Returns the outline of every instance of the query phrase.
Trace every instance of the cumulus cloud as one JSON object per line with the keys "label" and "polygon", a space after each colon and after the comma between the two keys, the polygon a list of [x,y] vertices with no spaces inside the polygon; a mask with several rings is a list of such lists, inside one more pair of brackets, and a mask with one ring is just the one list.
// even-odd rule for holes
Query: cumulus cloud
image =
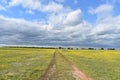
{"label": "cumulus cloud", "polygon": [[97,14],[101,13],[110,12],[113,10],[113,6],[108,4],[105,4],[101,5],[94,9],[91,9],[89,12],[93,14]]}
{"label": "cumulus cloud", "polygon": [[99,6],[93,9],[93,8],[88,11],[92,14],[96,14],[97,15],[97,19],[95,24],[93,28],[92,28],[90,33],[89,34],[89,40],[90,40],[92,41],[94,45],[98,46],[109,47],[116,47],[120,46],[119,42],[120,40],[120,36],[119,38],[120,34],[119,36],[120,30],[120,26],[119,28],[120,22],[120,15],[116,16],[113,16],[112,11],[113,13],[114,6],[109,4],[103,4]]}
{"label": "cumulus cloud", "polygon": [[[1,15],[0,18],[0,44],[21,45],[40,45],[61,46],[73,46],[90,47],[120,47],[119,45],[120,37],[119,38],[120,29],[119,24],[120,26],[120,15],[118,16],[113,16],[104,18],[102,21],[97,22],[95,26],[92,25],[81,18],[82,17],[81,13],[82,14],[80,10],[78,9],[79,10],[69,11],[64,14],[64,13],[57,14],[52,14],[49,16],[48,23],[36,22],[29,21],[22,19],[9,18]],[[72,18],[73,20],[70,21],[69,22],[69,18]],[[64,23],[67,22],[67,25]]]}
{"label": "cumulus cloud", "polygon": [[[83,41],[86,39],[86,35],[88,35],[83,33],[85,32],[89,32],[90,27],[88,23],[86,22],[80,22],[79,24],[75,25],[67,25],[62,22],[67,15],[68,14],[74,13],[75,12],[80,10],[74,10],[76,11],[72,11],[65,14],[62,14],[62,13],[57,16],[59,16],[59,20],[57,22],[57,17],[52,23],[52,19],[51,21],[50,18],[47,24],[39,22],[35,22],[27,21],[23,19],[21,19],[9,18],[4,16],[0,16],[0,26],[3,26],[1,27],[0,28],[0,44],[26,44],[26,45],[28,44],[33,45],[31,44],[38,45],[50,45],[54,46],[56,45],[71,46],[69,45],[75,46],[76,44],[76,42]],[[51,15],[52,18],[55,19],[55,18],[56,17]],[[58,23],[59,23],[59,26],[55,25]],[[74,21],[75,23],[78,22],[78,20],[76,20],[76,22]],[[72,17],[75,18],[73,19],[78,19],[76,18]],[[61,24],[62,26],[62,27],[60,26]],[[77,43],[80,44],[82,43]],[[61,17],[62,15],[62,19]]]}
{"label": "cumulus cloud", "polygon": [[26,43],[24,44],[31,43],[33,40],[33,43],[35,39],[36,41],[36,36],[38,36],[40,38],[45,36],[46,34],[44,31],[45,28],[39,24],[34,22],[30,22],[23,19],[19,19],[9,18],[2,16],[0,16],[0,20],[1,20],[0,24],[1,28],[0,26],[0,34],[1,32],[0,37],[1,38],[0,43],[1,43],[5,44],[3,43],[14,44],[12,43],[17,44],[21,44]]}
{"label": "cumulus cloud", "polygon": [[101,5],[94,9],[95,8],[92,8],[88,11],[92,14],[96,14],[98,19],[99,20],[104,19],[102,18],[108,17],[112,15],[112,10],[114,9],[113,5],[107,4],[103,4]]}
{"label": "cumulus cloud", "polygon": [[46,5],[41,2],[43,1],[37,0],[11,0],[9,3],[9,7],[13,7],[21,5],[22,7],[28,9],[32,10],[36,10],[46,12],[55,12],[61,10],[63,7],[61,4],[53,2],[50,2],[47,4]]}
{"label": "cumulus cloud", "polygon": [[76,25],[81,23],[82,19],[82,14],[80,9],[79,9],[77,10],[76,10],[72,12],[69,13],[66,18],[65,23],[65,24],[72,25]]}
{"label": "cumulus cloud", "polygon": [[119,16],[113,17],[108,17],[105,19],[104,19],[98,23],[94,29],[93,28],[93,33],[98,34],[104,34],[115,33],[119,33],[120,26],[119,28],[120,20],[119,22],[120,18],[120,14]]}
{"label": "cumulus cloud", "polygon": [[96,14],[98,19],[99,19],[94,25],[88,22],[83,19],[83,14],[81,10],[80,9],[74,10],[69,9],[67,8],[63,9],[63,5],[61,5],[61,2],[55,0],[51,2],[45,3],[47,4],[42,4],[42,0],[11,0],[8,4],[10,5],[7,7],[13,7],[21,5],[24,9],[25,7],[27,11],[26,12],[31,14],[35,13],[32,11],[36,10],[46,12],[51,12],[48,16],[47,14],[47,19],[45,22],[44,20],[38,21],[30,21],[23,19],[11,18],[0,15],[0,44],[20,45],[41,45],[60,46],[71,46],[90,47],[120,47],[120,43],[119,45],[120,39],[119,35],[120,31],[120,26],[119,28],[120,22],[120,15],[116,16],[111,15],[111,13],[114,7],[112,5],[106,4],[101,5],[95,8],[90,9],[89,12],[93,14]]}
{"label": "cumulus cloud", "polygon": [[108,17],[104,19],[103,20],[98,22],[96,26],[96,27],[91,30],[91,35],[94,37],[92,37],[94,40],[94,42],[103,44],[109,46],[114,46],[115,47],[119,45],[120,35],[119,36],[120,30],[120,26],[119,28],[120,23],[119,19],[120,21],[120,14],[119,16],[113,17]]}
{"label": "cumulus cloud", "polygon": [[43,7],[43,11],[52,11],[50,12],[54,11],[54,12],[62,9],[63,7],[63,6],[59,4],[54,2],[49,2],[51,3],[47,3],[49,4],[45,6],[41,6]]}

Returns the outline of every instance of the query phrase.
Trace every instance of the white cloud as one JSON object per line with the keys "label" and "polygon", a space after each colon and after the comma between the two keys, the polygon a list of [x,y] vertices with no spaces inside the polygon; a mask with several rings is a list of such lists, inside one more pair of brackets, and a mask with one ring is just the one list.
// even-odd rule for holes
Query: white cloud
{"label": "white cloud", "polygon": [[39,0],[11,0],[9,3],[10,8],[11,7],[21,5],[25,8],[34,9],[39,9],[40,8],[41,10],[41,2],[40,4]]}
{"label": "white cloud", "polygon": [[82,13],[80,9],[76,9],[78,10],[70,11],[62,12],[58,14],[52,14],[50,15],[48,23],[54,26],[52,26],[53,28],[51,29],[59,30],[63,30],[64,28],[68,28],[73,27],[73,28],[78,25],[82,23],[83,21],[82,17]]}
{"label": "white cloud", "polygon": [[11,0],[9,3],[9,7],[14,7],[15,6],[22,5],[23,8],[26,8],[32,10],[36,10],[46,12],[56,12],[62,9],[64,7],[62,5],[54,2],[50,2],[47,4],[46,5],[42,4],[42,1],[38,0]]}
{"label": "white cloud", "polygon": [[96,25],[91,31],[90,35],[92,36],[93,40],[94,43],[95,41],[95,44],[104,44],[104,46],[107,45],[109,47],[118,47],[119,46],[120,48],[119,40],[120,42],[119,38],[120,40],[120,25],[119,27],[120,23],[120,15],[118,16],[114,17],[116,16],[108,17],[104,18],[103,20],[98,22]]}
{"label": "white cloud", "polygon": [[[80,23],[77,25],[65,25],[63,21],[64,21],[64,17],[73,12],[73,13],[78,11],[79,13],[79,10],[74,10],[76,11],[68,12],[65,14],[62,13],[58,15],[58,21],[57,20],[57,16],[56,19],[54,15],[49,16],[52,17],[54,20],[49,19],[48,23],[47,24],[43,23],[44,24],[39,24],[40,22],[39,23],[37,22],[25,21],[27,20],[21,19],[9,18],[2,16],[0,16],[0,26],[3,26],[1,27],[0,28],[0,44],[30,44],[38,45],[36,44],[45,45],[74,45],[75,47],[76,42],[79,41],[84,41],[85,38],[86,40],[86,34],[85,36],[84,32],[89,31],[89,25],[85,22]],[[55,25],[58,23],[59,25],[59,26]],[[61,24],[63,26],[60,26]],[[78,18],[73,18],[76,19]],[[75,20],[74,21],[76,24]]]}
{"label": "white cloud", "polygon": [[120,40],[119,41],[120,37],[119,38],[120,34],[119,36],[120,30],[120,25],[119,27],[120,23],[120,15],[116,16],[113,16],[112,14],[114,7],[113,5],[108,4],[105,4],[101,5],[94,9],[90,9],[89,12],[93,14],[97,14],[97,17],[96,24],[92,30],[91,31],[90,35],[95,45],[96,44],[100,45],[102,44],[104,48],[107,44],[107,47],[116,47],[120,46],[120,44],[118,44]]}
{"label": "white cloud", "polygon": [[97,14],[106,13],[107,11],[107,13],[112,11],[113,10],[113,6],[108,4],[105,4],[101,5],[94,9],[90,9],[89,12],[93,14]]}
{"label": "white cloud", "polygon": [[[8,29],[9,30],[9,29],[16,29],[17,30],[18,29],[19,30],[19,29],[25,30],[24,29],[28,29],[33,27],[34,28],[34,27],[37,28],[38,30],[44,30],[46,28],[42,26],[42,27],[40,23],[34,22],[33,21],[28,21],[23,19],[9,18],[9,17],[5,17],[5,16],[0,15],[0,20],[2,21],[0,22],[0,26],[4,26],[4,27],[0,27],[1,28],[3,29],[4,28],[4,29]],[[33,27],[33,26],[35,26]],[[9,26],[10,25],[10,26]],[[19,28],[19,29],[18,28]]]}
{"label": "white cloud", "polygon": [[107,17],[109,17],[113,15],[113,12],[114,6],[109,4],[103,4],[94,9],[92,8],[88,11],[92,14],[96,14],[97,16],[97,20],[95,21],[101,21]]}
{"label": "white cloud", "polygon": [[119,32],[120,28],[119,26],[120,24],[120,14],[119,16],[113,17],[108,17],[104,19],[103,20],[98,22],[96,26],[93,30],[92,33],[97,34],[102,34],[100,35],[104,34],[115,33],[119,33],[120,31]]}
{"label": "white cloud", "polygon": [[82,14],[80,9],[73,11],[68,14],[65,21],[65,24],[72,25],[76,25],[81,23],[82,21]]}
{"label": "white cloud", "polygon": [[0,16],[0,22],[1,20],[0,25],[0,37],[1,41],[0,39],[0,45],[1,43],[6,44],[37,44],[33,41],[38,40],[40,39],[41,41],[44,37],[45,35],[46,37],[46,27],[41,24],[37,22],[29,21],[27,21],[23,19],[18,19],[5,17],[1,15]]}
{"label": "white cloud", "polygon": [[[10,44],[14,45],[18,44],[41,45],[49,45],[53,46],[54,45],[72,46],[91,47],[120,47],[119,40],[120,42],[120,26],[119,28],[120,22],[120,15],[118,16],[107,16],[96,22],[94,26],[86,21],[82,19],[82,11],[79,9],[75,10],[71,10],[67,9],[67,11],[60,11],[60,13],[52,13],[47,16],[49,17],[48,20],[44,22],[46,23],[39,22],[29,21],[22,19],[9,18],[1,15],[0,18],[0,44]],[[22,6],[31,10],[30,8],[35,9],[39,9],[37,8],[41,7],[41,2],[40,4],[35,2],[31,2],[32,0],[28,3],[22,2],[9,3],[12,5],[10,6],[22,5]],[[98,15],[99,13],[110,12],[112,11],[112,8],[108,7],[110,8],[103,9],[102,5],[98,7],[93,11],[93,13]],[[55,4],[56,6],[59,5],[53,2],[46,5],[44,8],[45,11],[51,11],[51,8],[53,8]],[[59,7],[53,9],[56,11],[57,9],[58,11],[61,10],[62,6],[61,7],[57,6]],[[35,6],[32,5],[37,4],[39,5],[39,7]],[[31,6],[28,5],[32,4],[31,5]]]}
{"label": "white cloud", "polygon": [[43,6],[43,11],[48,11],[53,12],[51,11],[55,12],[63,9],[63,6],[60,4],[54,2],[50,2],[50,3],[47,4],[49,5]]}

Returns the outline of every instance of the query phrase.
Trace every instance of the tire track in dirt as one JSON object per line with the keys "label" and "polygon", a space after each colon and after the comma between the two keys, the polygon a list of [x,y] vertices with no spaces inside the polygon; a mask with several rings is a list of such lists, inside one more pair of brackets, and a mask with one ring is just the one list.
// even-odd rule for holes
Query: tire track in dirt
{"label": "tire track in dirt", "polygon": [[85,75],[87,74],[85,74],[81,71],[70,61],[60,52],[58,50],[58,52],[61,56],[66,62],[66,64],[67,62],[70,67],[71,67],[71,71],[73,75],[73,78],[74,76],[76,80],[93,80],[87,76]]}
{"label": "tire track in dirt", "polygon": [[52,75],[54,74],[56,67],[56,51],[55,51],[49,65],[48,66],[48,67],[45,71],[45,72],[41,77],[39,80],[49,80]]}
{"label": "tire track in dirt", "polygon": [[[63,59],[68,66],[65,68],[67,68],[71,69],[67,72],[69,72],[68,75],[69,73],[73,75],[70,76],[74,77],[74,80],[93,80],[87,76],[85,75],[87,74],[85,74],[81,71],[69,60],[59,51],[57,50],[55,50],[54,54],[49,65],[48,66],[48,67],[45,71],[45,72],[41,77],[39,80],[52,80],[52,77],[55,76],[56,72],[57,72],[56,68],[57,64],[56,65],[57,58],[56,58],[56,54],[59,54],[59,55],[57,55],[57,57],[59,56],[62,60]],[[58,78],[60,77],[53,79],[55,80],[62,80]]]}

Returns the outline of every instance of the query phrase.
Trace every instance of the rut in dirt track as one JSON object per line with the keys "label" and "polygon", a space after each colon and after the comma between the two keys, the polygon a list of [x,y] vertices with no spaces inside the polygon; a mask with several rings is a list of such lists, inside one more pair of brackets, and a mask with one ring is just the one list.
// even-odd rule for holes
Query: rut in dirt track
{"label": "rut in dirt track", "polygon": [[50,65],[49,63],[48,67],[45,72],[41,77],[40,80],[50,80],[51,75],[53,74],[56,68],[56,63],[55,65],[56,61],[56,51],[55,51],[51,60]]}
{"label": "rut in dirt track", "polygon": [[71,68],[71,72],[72,72],[74,77],[75,77],[76,80],[93,80],[87,76],[81,71],[70,61],[61,53],[59,51],[60,56],[61,55]]}
{"label": "rut in dirt track", "polygon": [[[72,62],[67,59],[60,51],[56,50],[54,53],[54,54],[49,65],[48,66],[48,67],[43,75],[40,79],[41,80],[92,80],[92,79],[88,77],[82,72],[73,64],[72,63]],[[62,78],[65,74],[66,76],[66,73],[68,78]],[[61,73],[60,71],[61,68]]]}

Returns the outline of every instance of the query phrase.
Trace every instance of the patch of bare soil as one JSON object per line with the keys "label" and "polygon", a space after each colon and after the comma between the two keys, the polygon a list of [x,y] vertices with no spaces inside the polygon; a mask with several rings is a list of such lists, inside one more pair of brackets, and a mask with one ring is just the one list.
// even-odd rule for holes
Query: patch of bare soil
{"label": "patch of bare soil", "polygon": [[73,75],[73,77],[77,80],[93,80],[87,76],[85,75],[87,74],[85,74],[81,71],[73,64],[71,64],[73,63],[69,61],[63,54],[59,52],[59,53],[61,56],[61,58],[62,56],[67,63],[68,63],[69,67],[71,67],[71,71]]}
{"label": "patch of bare soil", "polygon": [[77,79],[75,80],[90,80],[92,79],[88,77],[75,66],[73,65],[71,65],[72,69],[73,76]]}
{"label": "patch of bare soil", "polygon": [[45,73],[41,76],[40,80],[50,80],[50,77],[54,74],[56,67],[56,51],[55,51],[50,63],[48,66],[48,67],[45,71]]}
{"label": "patch of bare soil", "polygon": [[[75,80],[93,80],[86,75],[86,74],[81,71],[73,64],[72,63],[71,61],[67,59],[64,55],[57,50],[54,52],[54,54],[49,65],[48,66],[48,67],[45,72],[40,79],[41,80],[51,80],[51,76],[56,76],[54,74],[56,70],[56,62],[57,58],[56,60],[56,54],[60,54],[59,57],[60,55],[62,59],[67,63],[69,67],[67,67],[71,69],[67,72],[69,72],[68,75],[69,73],[73,75],[71,76],[73,76]],[[57,79],[54,80],[61,80],[57,78]]]}

